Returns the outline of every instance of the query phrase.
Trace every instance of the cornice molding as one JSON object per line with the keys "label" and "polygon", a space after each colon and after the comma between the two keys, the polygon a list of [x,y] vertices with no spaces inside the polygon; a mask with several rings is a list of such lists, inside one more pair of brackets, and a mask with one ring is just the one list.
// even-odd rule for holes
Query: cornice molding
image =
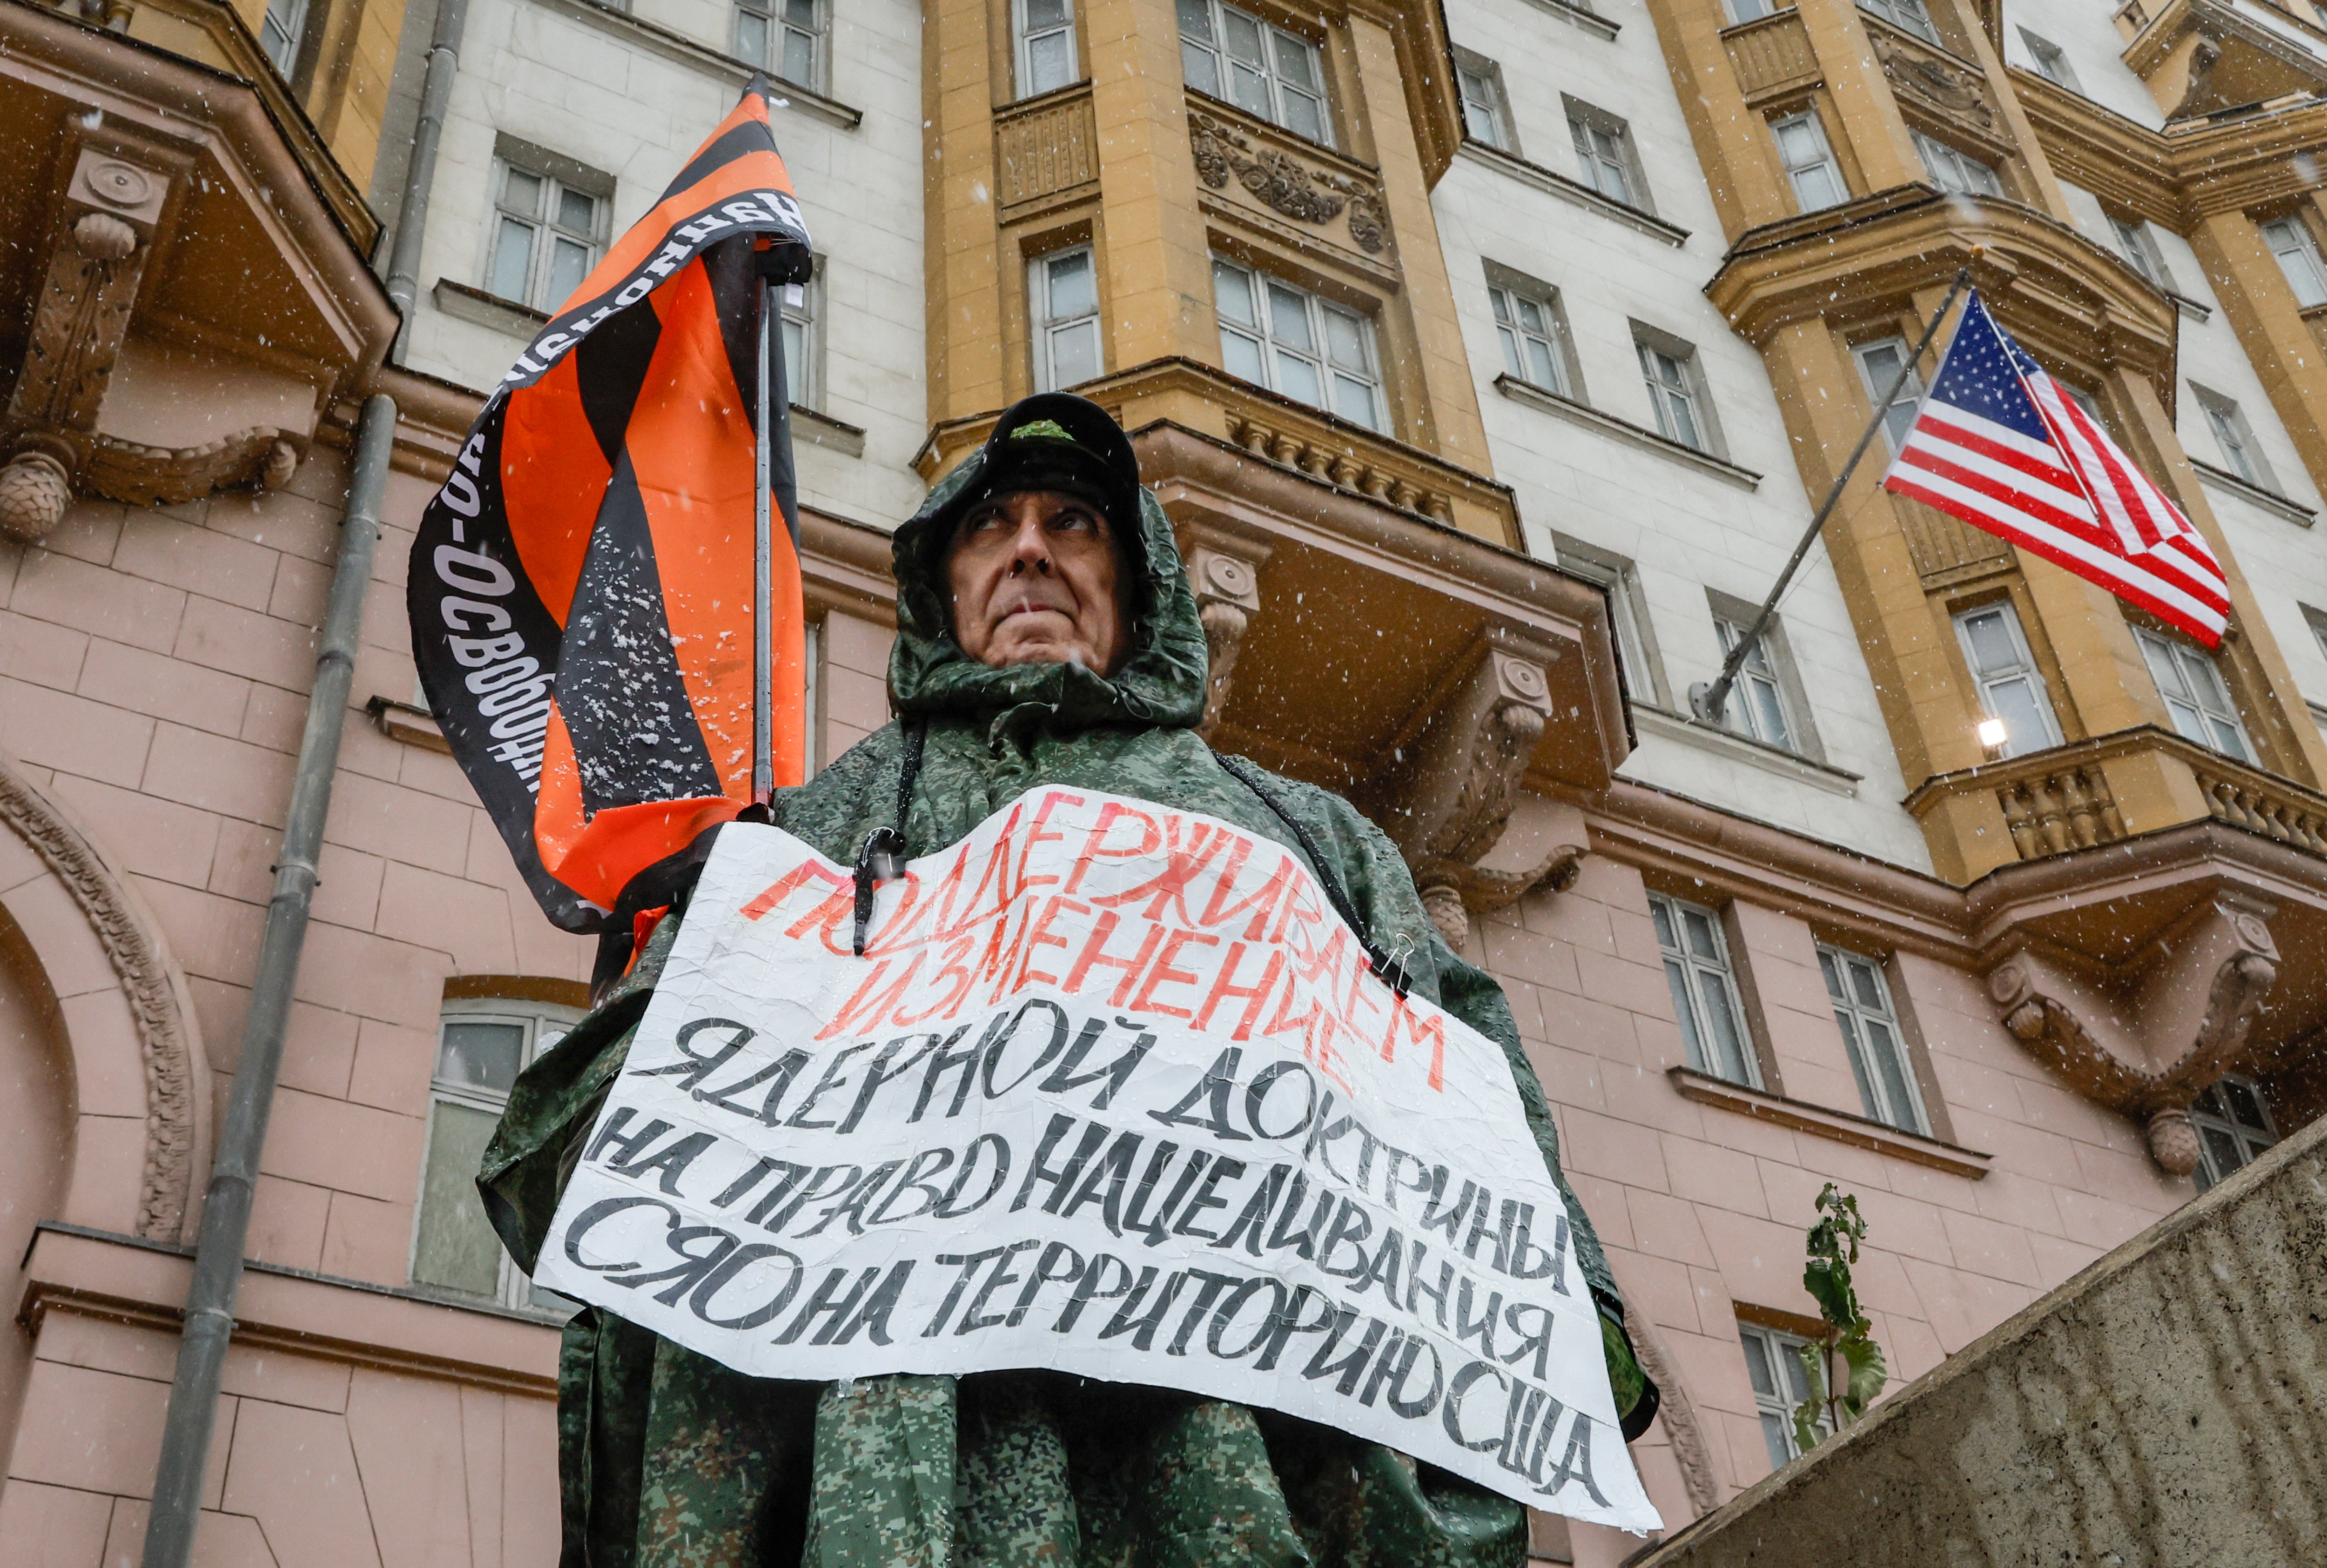
{"label": "cornice molding", "polygon": [[1742,337],[1760,347],[1788,325],[1819,320],[1858,321],[1907,306],[1916,291],[1939,285],[1958,268],[1967,268],[2000,320],[2033,348],[2096,375],[2122,366],[2147,377],[2171,406],[2179,326],[2177,307],[2113,254],[2061,220],[2015,200],[1948,196],[1920,183],[1888,190],[1844,205],[1758,228],[1742,235],[1705,291]]}
{"label": "cornice molding", "polygon": [[197,1122],[194,1024],[183,983],[159,937],[122,882],[79,830],[5,761],[0,761],[0,820],[37,855],[64,890],[96,937],[121,987],[135,1029],[144,1066],[146,1110],[143,1166],[136,1224],[141,1237],[174,1242],[182,1233],[191,1207]]}
{"label": "cornice molding", "polygon": [[2305,177],[2295,160],[2327,145],[2327,100],[2315,100],[2213,119],[2182,122],[2164,131],[2154,130],[2017,66],[2009,70],[2014,92],[2047,155],[2062,177],[2117,206],[2185,235],[2206,216],[2295,197],[2327,182],[2317,169]]}

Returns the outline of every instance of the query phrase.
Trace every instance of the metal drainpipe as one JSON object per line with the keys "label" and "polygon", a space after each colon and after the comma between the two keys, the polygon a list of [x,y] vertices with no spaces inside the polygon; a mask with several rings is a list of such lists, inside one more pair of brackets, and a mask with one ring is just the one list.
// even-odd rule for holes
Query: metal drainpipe
{"label": "metal drainpipe", "polygon": [[[190,1568],[225,1355],[231,1335],[255,1188],[316,879],[315,868],[332,789],[398,413],[393,398],[377,392],[364,402],[356,432],[349,496],[281,852],[229,1103],[207,1193],[142,1559],[143,1568]],[[386,283],[401,321],[388,362],[401,365],[416,296],[416,275],[440,138],[457,66],[467,0],[440,0]]]}
{"label": "metal drainpipe", "polygon": [[283,840],[230,1097],[207,1192],[143,1555],[144,1568],[186,1568],[191,1561],[222,1367],[230,1336],[254,1191],[316,878],[315,868],[336,771],[366,592],[369,585],[397,415],[393,398],[377,392],[364,403],[355,435],[353,471]]}
{"label": "metal drainpipe", "polygon": [[387,289],[403,318],[394,349],[395,362],[402,363],[416,299],[418,266],[442,132],[457,70],[460,44],[465,23],[466,0],[440,0],[423,85],[422,98],[386,277]]}

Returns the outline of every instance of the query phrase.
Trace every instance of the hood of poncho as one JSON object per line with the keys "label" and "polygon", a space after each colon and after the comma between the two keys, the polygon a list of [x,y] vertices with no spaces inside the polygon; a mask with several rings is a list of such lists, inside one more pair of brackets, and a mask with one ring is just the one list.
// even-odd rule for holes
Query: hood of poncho
{"label": "hood of poncho", "polygon": [[1054,732],[1107,724],[1191,728],[1202,722],[1210,671],[1206,642],[1171,524],[1153,493],[1140,490],[1136,528],[1117,530],[1124,571],[1131,581],[1132,646],[1128,658],[1111,678],[1071,663],[991,667],[967,657],[952,633],[944,561],[964,498],[977,494],[986,459],[983,447],[940,480],[917,514],[896,531],[892,543],[899,630],[890,660],[888,684],[892,705],[900,714],[984,715],[994,721],[1022,709]]}

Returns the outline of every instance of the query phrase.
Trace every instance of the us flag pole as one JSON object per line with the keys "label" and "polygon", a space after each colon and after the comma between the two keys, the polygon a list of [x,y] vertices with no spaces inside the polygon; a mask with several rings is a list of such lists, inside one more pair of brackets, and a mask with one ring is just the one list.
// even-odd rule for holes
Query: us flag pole
{"label": "us flag pole", "polygon": [[[1725,705],[1743,666],[1775,613],[1780,602],[1818,537],[1890,408],[1959,296],[1971,282],[1970,268],[1958,269],[1944,299],[1888,387],[1874,405],[1872,417],[1752,623],[1730,649],[1714,682],[1692,686],[1689,695],[1693,715],[1702,723],[1723,725]],[[1986,247],[1974,247],[1973,257],[1977,259]]]}

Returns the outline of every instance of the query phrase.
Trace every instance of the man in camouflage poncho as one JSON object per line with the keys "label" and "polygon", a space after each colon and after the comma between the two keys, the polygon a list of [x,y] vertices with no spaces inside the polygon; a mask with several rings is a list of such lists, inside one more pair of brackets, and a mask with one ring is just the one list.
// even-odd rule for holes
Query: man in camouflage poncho
{"label": "man in camouflage poncho", "polygon": [[[1305,1421],[1216,1400],[1038,1372],[883,1377],[836,1386],[750,1378],[597,1309],[584,1308],[565,1329],[559,1377],[565,1568],[710,1568],[762,1563],[817,1568],[1517,1568],[1526,1543],[1520,1506],[1370,1443]],[[1368,938],[1406,959],[1415,987],[1505,1049],[1537,1143],[1573,1213],[1578,1256],[1601,1311],[1612,1381],[1629,1438],[1645,1426],[1657,1401],[1621,1328],[1621,1306],[1595,1235],[1560,1174],[1553,1122],[1500,989],[1436,936],[1396,849],[1350,806],[1326,790],[1255,772],[1268,797],[1228,770],[1195,733],[1207,700],[1207,648],[1172,530],[1115,422],[1083,398],[1051,393],[1016,406],[893,538],[899,628],[889,672],[893,722],[775,804],[775,822],[837,862],[854,862],[875,829],[901,826],[907,856],[936,853],[1028,789],[1054,784],[1117,792],[1217,817],[1292,847],[1304,835],[1331,863],[1312,869],[1345,890]],[[680,920],[666,917],[594,1012],[520,1078],[480,1176],[486,1207],[513,1257],[530,1271],[587,1130],[621,1065]],[[924,737],[917,776],[904,779],[908,726]]]}

